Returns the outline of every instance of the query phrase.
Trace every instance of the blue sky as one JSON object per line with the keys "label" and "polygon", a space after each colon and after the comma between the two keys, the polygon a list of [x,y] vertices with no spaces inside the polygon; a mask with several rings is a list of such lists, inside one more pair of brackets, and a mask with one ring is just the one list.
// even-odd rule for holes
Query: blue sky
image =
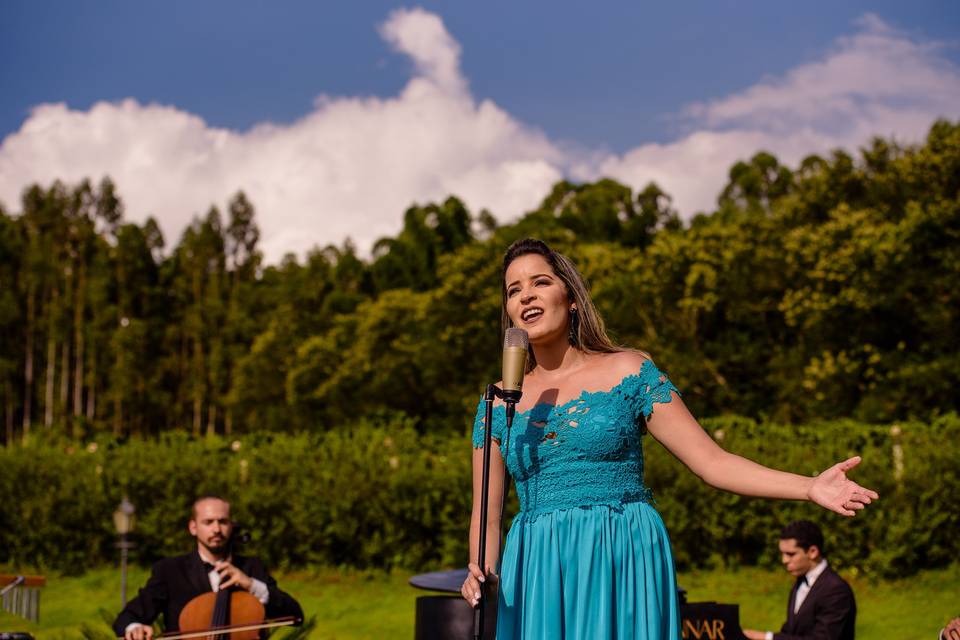
{"label": "blue sky", "polygon": [[722,164],[719,181],[730,160],[771,145],[786,162],[836,146],[856,147],[874,134],[916,141],[936,116],[960,117],[960,2],[708,2],[660,3],[507,2],[402,4],[394,2],[63,2],[7,0],[0,9],[0,201],[15,211],[18,191],[29,182],[111,174],[118,182],[132,220],[155,214],[169,236],[176,236],[192,216],[243,187],[258,207],[270,257],[353,236],[363,245],[396,230],[406,205],[457,192],[475,209],[485,205],[506,220],[535,205],[558,176],[589,179],[608,174],[638,188],[651,179],[663,184],[685,214],[708,208],[719,186],[714,164]]}

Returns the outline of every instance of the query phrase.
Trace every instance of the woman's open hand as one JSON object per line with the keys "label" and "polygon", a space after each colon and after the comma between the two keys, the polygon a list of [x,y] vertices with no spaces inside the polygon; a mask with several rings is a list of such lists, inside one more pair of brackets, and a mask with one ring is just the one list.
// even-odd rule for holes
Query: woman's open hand
{"label": "woman's open hand", "polygon": [[816,476],[810,486],[808,493],[809,499],[823,507],[846,516],[852,516],[879,497],[875,491],[863,487],[849,479],[845,474],[859,464],[861,459],[858,455],[845,461],[838,463]]}

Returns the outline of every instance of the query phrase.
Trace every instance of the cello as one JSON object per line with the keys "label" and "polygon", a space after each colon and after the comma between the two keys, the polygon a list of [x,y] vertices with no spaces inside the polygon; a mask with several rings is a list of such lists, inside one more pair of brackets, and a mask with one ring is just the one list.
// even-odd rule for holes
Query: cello
{"label": "cello", "polygon": [[161,636],[164,640],[172,640],[190,638],[202,638],[206,640],[259,640],[261,630],[294,624],[299,621],[293,617],[265,620],[265,609],[259,600],[248,592],[231,588],[202,594],[190,600],[181,612],[179,618],[180,633]]}
{"label": "cello", "polygon": [[[257,598],[248,592],[234,586],[226,589],[200,594],[188,602],[181,611],[179,618],[179,633],[172,635],[161,635],[162,640],[173,640],[191,638],[201,638],[205,640],[259,640],[261,630],[296,624],[299,620],[293,617],[265,620],[265,608]],[[232,556],[238,543],[246,542],[250,537],[238,527],[228,539],[226,557]]]}
{"label": "cello", "polygon": [[299,623],[301,619],[291,616],[266,620],[264,607],[256,597],[245,591],[231,588],[214,592],[203,593],[190,600],[179,615],[179,631],[158,636],[156,640],[183,640],[192,639],[215,640],[259,640],[261,631]]}

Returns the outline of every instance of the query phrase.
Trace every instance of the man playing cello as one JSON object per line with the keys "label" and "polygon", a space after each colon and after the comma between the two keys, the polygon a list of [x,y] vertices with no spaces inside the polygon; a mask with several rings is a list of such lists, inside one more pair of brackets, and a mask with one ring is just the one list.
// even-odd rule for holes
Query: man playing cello
{"label": "man playing cello", "polygon": [[235,587],[247,591],[263,604],[268,618],[288,616],[302,620],[303,614],[300,606],[295,599],[280,590],[259,559],[231,554],[230,542],[233,531],[229,502],[215,495],[205,495],[194,501],[188,527],[197,542],[197,549],[185,555],[160,560],[153,566],[151,575],[146,584],[119,614],[113,625],[116,634],[128,640],[151,640],[153,633],[152,624],[159,614],[163,614],[167,631],[178,631],[180,613],[191,600],[204,593]]}

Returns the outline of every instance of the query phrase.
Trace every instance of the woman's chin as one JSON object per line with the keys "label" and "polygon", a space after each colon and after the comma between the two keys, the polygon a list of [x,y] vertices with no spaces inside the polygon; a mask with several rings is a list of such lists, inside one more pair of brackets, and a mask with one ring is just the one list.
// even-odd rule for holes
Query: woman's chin
{"label": "woman's chin", "polygon": [[529,342],[534,348],[538,347],[550,347],[556,344],[567,340],[565,330],[552,330],[547,327],[539,327],[535,325],[529,327],[519,327],[526,330],[528,334]]}

